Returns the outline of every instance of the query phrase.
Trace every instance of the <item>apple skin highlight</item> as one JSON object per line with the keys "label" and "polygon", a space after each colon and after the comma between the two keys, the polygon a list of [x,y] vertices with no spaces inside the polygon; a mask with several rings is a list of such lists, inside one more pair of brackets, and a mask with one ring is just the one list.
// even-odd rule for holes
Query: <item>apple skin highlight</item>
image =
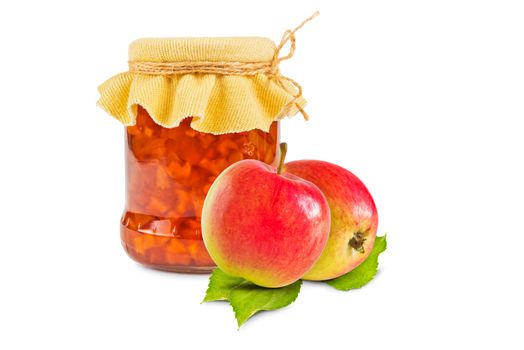
{"label": "apple skin highlight", "polygon": [[222,172],[212,185],[205,200],[202,213],[202,233],[205,246],[217,266],[230,275],[242,277],[260,286],[274,288],[288,285],[299,279],[310,269],[320,256],[326,244],[329,234],[331,217],[328,203],[320,190],[313,184],[286,172],[278,174],[275,167],[253,160],[244,160],[234,164]]}
{"label": "apple skin highlight", "polygon": [[[284,167],[286,171],[315,184],[323,193],[329,203],[331,215],[331,227],[328,241],[322,254],[313,267],[304,275],[303,279],[310,280],[326,280],[338,277],[354,269],[366,259],[372,250],[378,225],[378,215],[374,201],[370,193],[362,181],[349,171],[339,166],[324,161],[310,160],[302,160],[286,163]],[[351,246],[350,241],[358,231],[364,240],[359,251]]]}

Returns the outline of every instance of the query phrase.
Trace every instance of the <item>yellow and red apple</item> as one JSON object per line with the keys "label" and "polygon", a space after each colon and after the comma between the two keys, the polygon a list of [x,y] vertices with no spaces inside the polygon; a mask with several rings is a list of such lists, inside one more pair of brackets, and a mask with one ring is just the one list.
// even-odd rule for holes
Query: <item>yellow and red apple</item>
{"label": "yellow and red apple", "polygon": [[301,278],[314,264],[321,255],[329,236],[331,219],[329,206],[324,196],[317,186],[290,173],[281,172],[283,156],[280,166],[276,168],[256,160],[243,160],[232,165],[222,172],[213,183],[206,197],[202,212],[202,234],[205,245],[210,255],[219,268],[230,275],[242,277],[260,286],[274,288],[290,284]]}
{"label": "yellow and red apple", "polygon": [[339,166],[324,161],[308,160],[288,162],[284,167],[284,171],[293,174],[318,186],[325,196],[329,204],[331,216],[331,226],[328,241],[322,254],[315,264],[302,278],[308,280],[326,280],[338,277],[352,270],[364,261],[371,251],[375,240],[378,222],[378,216],[374,200],[365,185],[354,174]]}

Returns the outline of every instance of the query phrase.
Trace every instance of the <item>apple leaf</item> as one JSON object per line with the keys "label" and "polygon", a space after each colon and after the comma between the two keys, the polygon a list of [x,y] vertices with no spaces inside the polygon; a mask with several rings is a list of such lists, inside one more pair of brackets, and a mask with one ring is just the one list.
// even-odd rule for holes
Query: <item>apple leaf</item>
{"label": "apple leaf", "polygon": [[338,290],[347,291],[353,289],[357,289],[362,287],[372,280],[375,276],[378,270],[378,256],[387,249],[387,244],[386,235],[381,237],[376,237],[372,251],[366,260],[353,270],[337,278],[325,282]]}
{"label": "apple leaf", "polygon": [[231,276],[227,274],[218,268],[216,268],[211,275],[209,285],[203,302],[223,300],[229,301],[233,309],[239,327],[247,321],[251,316],[260,311],[266,310],[266,311],[278,309],[288,305],[295,301],[299,293],[302,281],[297,281],[290,285],[279,288],[267,288],[256,285],[242,278]]}
{"label": "apple leaf", "polygon": [[287,286],[279,288],[266,288],[258,286],[250,282],[246,281],[233,289],[230,295],[230,304],[232,305],[237,321],[239,327],[257,312],[265,310],[266,311],[278,309],[286,306],[294,302],[298,296],[303,281],[299,280]]}
{"label": "apple leaf", "polygon": [[[275,310],[286,306],[294,302],[298,296],[302,283],[301,279],[287,286],[279,288],[267,288],[256,285],[242,278],[229,275],[217,268],[213,272],[210,277],[208,288],[203,302],[224,300],[229,301],[234,311],[237,322],[239,328],[251,317],[259,311],[264,311]],[[325,282],[339,290],[348,291],[348,290],[360,288],[373,279],[378,270],[378,258],[380,254],[386,250],[387,246],[386,236],[376,237],[373,249],[367,259],[355,269],[344,275]]]}
{"label": "apple leaf", "polygon": [[229,296],[232,289],[245,281],[245,279],[238,277],[232,276],[227,274],[218,268],[216,268],[212,273],[209,280],[209,283],[204,300],[201,302],[206,302],[222,300],[229,300]]}

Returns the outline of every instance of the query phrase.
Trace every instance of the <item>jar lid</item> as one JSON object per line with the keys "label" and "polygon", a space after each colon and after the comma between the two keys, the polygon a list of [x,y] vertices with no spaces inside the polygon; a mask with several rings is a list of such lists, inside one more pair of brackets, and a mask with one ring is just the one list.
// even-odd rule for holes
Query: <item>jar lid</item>
{"label": "jar lid", "polygon": [[278,70],[278,52],[283,45],[276,46],[272,40],[260,37],[232,37],[230,38],[152,38],[135,40],[129,47],[129,59],[130,71],[119,74],[109,79],[99,87],[100,97],[98,105],[127,126],[135,124],[138,106],[143,107],[157,124],[169,128],[178,126],[184,118],[193,117],[191,125],[196,131],[218,134],[247,131],[257,128],[268,132],[272,122],[281,118],[294,115],[304,107],[306,102],[301,96],[301,90],[295,82],[282,76]]}

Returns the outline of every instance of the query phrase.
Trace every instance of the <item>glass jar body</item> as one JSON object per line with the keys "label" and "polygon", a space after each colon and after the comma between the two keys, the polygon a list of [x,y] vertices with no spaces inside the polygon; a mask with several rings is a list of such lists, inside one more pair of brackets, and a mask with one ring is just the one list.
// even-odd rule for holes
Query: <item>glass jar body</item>
{"label": "glass jar body", "polygon": [[149,267],[178,272],[210,272],[215,266],[206,250],[202,240],[200,221],[202,207],[206,194],[216,177],[228,166],[242,159],[255,159],[274,165],[278,157],[279,133],[279,123],[274,121],[268,133],[258,130],[218,135],[198,132],[190,127],[191,118],[184,119],[179,126],[172,128],[165,128],[155,123],[144,109],[139,108],[136,125],[125,128],[126,177],[126,205],[121,221],[121,241],[128,255],[134,260]]}

